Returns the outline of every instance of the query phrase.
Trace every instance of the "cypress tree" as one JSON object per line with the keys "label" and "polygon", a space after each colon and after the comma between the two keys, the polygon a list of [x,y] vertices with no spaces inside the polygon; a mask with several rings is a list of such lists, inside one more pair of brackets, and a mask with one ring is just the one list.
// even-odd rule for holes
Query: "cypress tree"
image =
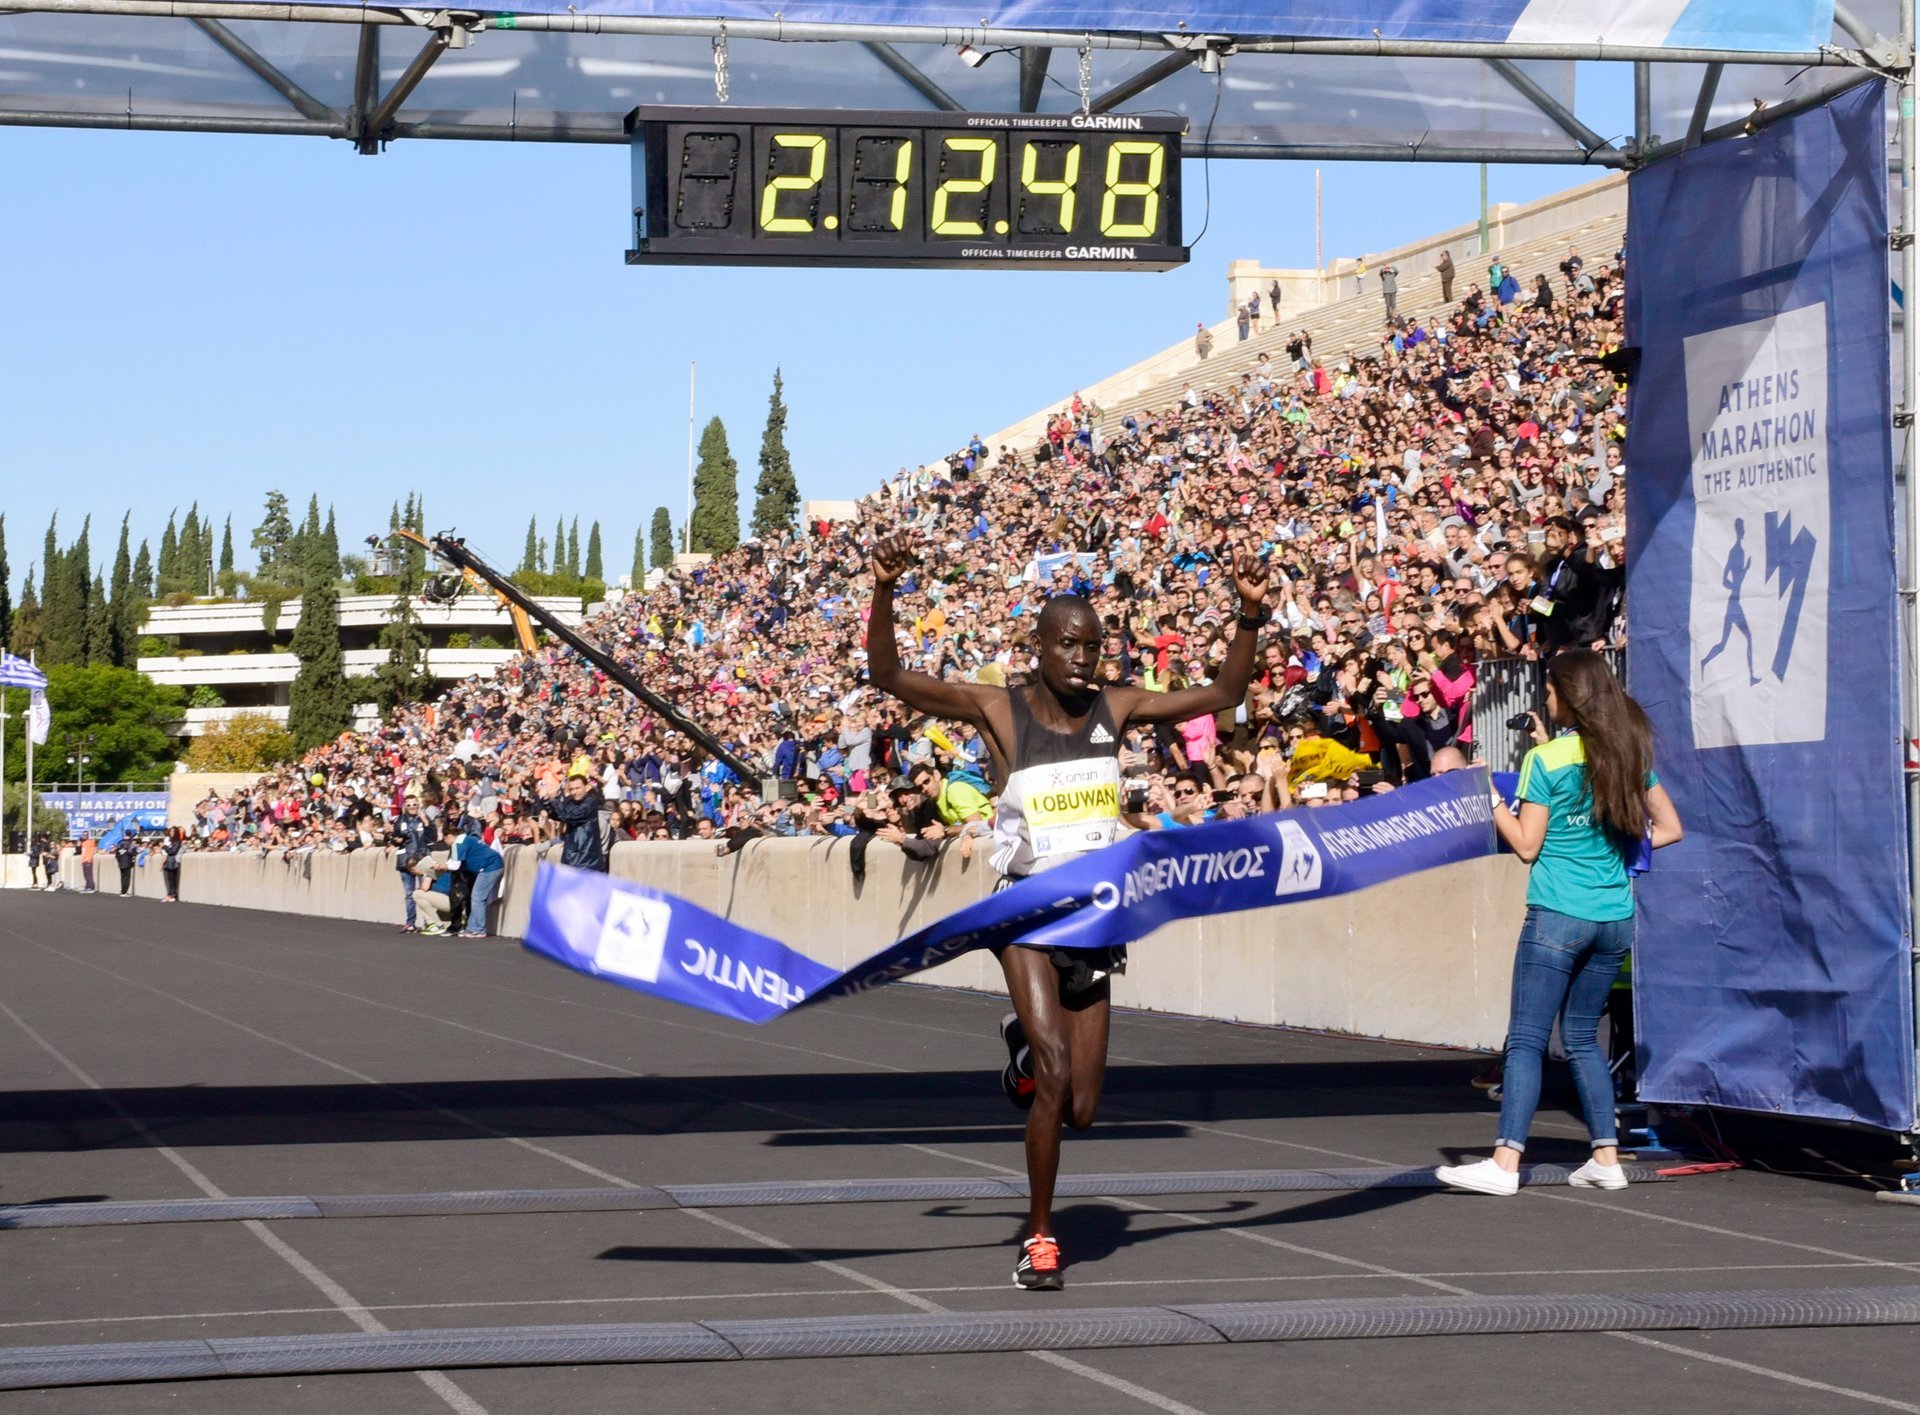
{"label": "cypress tree", "polygon": [[86,663],[92,667],[112,666],[114,632],[112,619],[109,609],[106,582],[97,574],[91,579],[84,633]]}
{"label": "cypress tree", "polygon": [[530,518],[521,562],[516,572],[521,575],[538,573],[540,569],[540,543],[537,530],[537,518]]}
{"label": "cypress tree", "polygon": [[[674,554],[671,518],[667,507],[661,506],[654,511],[651,528],[651,553],[650,562],[652,568],[671,569]],[[640,577],[636,575],[636,588],[640,582]]]}
{"label": "cypress tree", "polygon": [[33,577],[34,566],[30,566],[23,583],[21,599],[13,617],[10,645],[13,652],[24,657],[38,650],[41,644],[40,632],[42,619],[40,604],[34,588]]}
{"label": "cypress tree", "polygon": [[290,559],[290,549],[294,534],[286,496],[278,490],[271,490],[266,494],[263,521],[252,532],[251,546],[259,555],[259,573],[262,578],[288,585],[301,571],[300,562]]}
{"label": "cypress tree", "polygon": [[694,552],[721,553],[735,548],[739,542],[738,467],[730,452],[723,421],[715,415],[701,435],[694,487],[694,503],[691,519],[689,547]]}
{"label": "cypress tree", "polygon": [[[333,739],[351,725],[353,703],[344,668],[338,617],[338,556],[330,557],[324,533],[318,530],[306,538],[306,556],[300,622],[293,634],[291,647],[300,664],[290,691],[287,729],[294,739],[296,750],[303,752]],[[311,520],[317,524],[317,500]]]}
{"label": "cypress tree", "polygon": [[646,558],[646,528],[641,526],[636,528],[636,532],[629,581],[631,588],[637,591],[642,588],[647,567]]}
{"label": "cypress tree", "polygon": [[148,543],[144,538],[134,561],[132,587],[137,600],[146,600],[152,598],[154,589],[154,577],[153,560]]}
{"label": "cypress tree", "polygon": [[783,435],[788,413],[783,397],[783,383],[780,371],[776,369],[759,458],[760,473],[756,485],[752,530],[755,536],[765,538],[793,525],[799,508],[799,495]]}
{"label": "cypress tree", "polygon": [[10,644],[12,637],[13,607],[10,583],[10,568],[8,564],[5,545],[5,514],[0,512],[0,648]]}
{"label": "cypress tree", "polygon": [[547,567],[550,574],[559,575],[565,573],[566,561],[565,547],[566,543],[564,517],[556,522],[549,561]]}
{"label": "cypress tree", "polygon": [[226,518],[224,525],[218,569],[220,583],[223,591],[230,593],[235,573],[235,565],[232,532],[232,518],[230,513]]}
{"label": "cypress tree", "polygon": [[[396,592],[391,621],[380,630],[379,645],[388,650],[388,657],[375,670],[375,698],[384,716],[403,704],[422,701],[433,686],[427,664],[428,636],[420,623],[413,604],[422,584],[423,560],[415,560],[415,547],[404,545],[395,565]],[[416,513],[411,497],[406,512],[410,518]]]}
{"label": "cypress tree", "polygon": [[341,575],[340,553],[334,508],[329,505],[323,536],[331,558],[333,576],[337,580]]}
{"label": "cypress tree", "polygon": [[[402,524],[399,501],[395,501],[391,506],[389,525],[390,531],[398,530]],[[411,525],[413,503],[411,494],[408,501],[408,514],[407,525]]]}
{"label": "cypress tree", "polygon": [[585,579],[604,582],[604,574],[602,540],[600,524],[596,519],[591,525],[586,551],[583,573]]}
{"label": "cypress tree", "polygon": [[179,538],[175,523],[174,514],[170,512],[168,523],[162,537],[158,560],[156,593],[160,596],[171,594],[179,588],[178,579]]}
{"label": "cypress tree", "polygon": [[64,552],[55,547],[52,563],[43,574],[41,605],[41,645],[47,666],[85,663],[87,603],[90,580],[87,569],[87,534],[83,528],[82,535]]}
{"label": "cypress tree", "polygon": [[205,593],[205,580],[201,570],[205,557],[205,536],[196,502],[191,507],[181,529],[177,550],[177,574],[183,589],[197,596]]}
{"label": "cypress tree", "polygon": [[577,579],[581,575],[581,552],[579,536],[578,515],[573,518],[568,534],[567,547],[567,575]]}
{"label": "cypress tree", "polygon": [[57,509],[51,518],[44,538],[39,604],[43,611],[51,592],[59,554],[57,539]]}
{"label": "cypress tree", "polygon": [[129,516],[124,516],[113,566],[108,610],[110,630],[110,662],[117,667],[128,666],[133,656],[133,626],[131,622],[132,584],[132,560],[130,550]]}

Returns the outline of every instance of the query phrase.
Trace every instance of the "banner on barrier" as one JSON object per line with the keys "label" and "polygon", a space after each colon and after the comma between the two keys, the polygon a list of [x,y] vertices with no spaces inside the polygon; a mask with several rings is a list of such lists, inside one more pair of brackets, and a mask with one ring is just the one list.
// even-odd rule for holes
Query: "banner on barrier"
{"label": "banner on barrier", "polygon": [[840,972],[817,962],[775,939],[739,926],[672,894],[598,873],[542,864],[537,877],[524,947],[578,971],[696,1008],[756,1023],[828,998],[869,991],[975,950],[1018,943],[1032,947],[1090,949],[1132,943],[1171,921],[1346,894],[1406,874],[1494,853],[1495,842],[1487,773],[1476,769],[1446,775],[1344,806],[1299,809],[1241,820],[1141,834],[990,895]]}
{"label": "banner on barrier", "polygon": [[1635,972],[1642,1098],[1864,1122],[1904,1131],[1915,1121],[1914,1028],[1902,767],[1889,378],[1888,230],[1883,86],[1876,82],[1736,143],[1707,146],[1649,166],[1629,178],[1627,339],[1642,355],[1630,398],[1628,579],[1630,684],[1657,728],[1657,764],[1688,834],[1643,884]]}

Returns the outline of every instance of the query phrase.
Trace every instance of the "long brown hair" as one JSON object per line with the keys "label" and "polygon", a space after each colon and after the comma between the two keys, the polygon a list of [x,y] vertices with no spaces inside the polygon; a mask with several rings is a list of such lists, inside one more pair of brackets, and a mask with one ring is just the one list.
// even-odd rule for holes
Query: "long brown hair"
{"label": "long brown hair", "polygon": [[1602,656],[1590,650],[1569,649],[1551,659],[1546,672],[1556,691],[1562,711],[1580,733],[1584,749],[1594,819],[1622,839],[1637,840],[1647,829],[1646,782],[1653,765],[1653,732],[1644,710],[1626,693]]}

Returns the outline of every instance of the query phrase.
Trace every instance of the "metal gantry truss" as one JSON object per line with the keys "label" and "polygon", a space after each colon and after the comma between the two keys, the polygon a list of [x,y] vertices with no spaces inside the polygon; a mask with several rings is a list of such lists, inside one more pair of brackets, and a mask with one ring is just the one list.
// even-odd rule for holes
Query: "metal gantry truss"
{"label": "metal gantry truss", "polygon": [[[1196,132],[1185,147],[1190,156],[1250,159],[1565,164],[1628,169],[1671,151],[1740,134],[1832,96],[1837,85],[1714,128],[1707,122],[1725,68],[1760,64],[1784,71],[1850,69],[1864,78],[1903,72],[1911,44],[1880,35],[1839,4],[1836,25],[1857,47],[1833,44],[1812,51],[1775,53],[1583,43],[1438,42],[1184,33],[1018,31],[979,27],[881,26],[582,14],[520,14],[472,9],[384,8],[198,0],[0,0],[0,14],[188,21],[283,101],[291,113],[143,111],[129,101],[123,111],[0,106],[0,125],[316,136],[345,140],[368,155],[401,138],[624,144],[623,102],[594,115],[515,116],[507,123],[406,116],[406,105],[440,58],[491,32],[590,36],[854,46],[878,62],[931,111],[965,112],[969,105],[902,51],[917,46],[1015,58],[1019,111],[1039,111],[1056,49],[1071,49],[1083,56],[1152,55],[1152,62],[1089,96],[1092,113],[1119,111],[1194,67],[1216,76],[1224,66],[1258,64],[1262,56],[1453,61],[1485,67],[1569,142],[1564,146],[1461,141],[1425,133],[1394,141],[1288,141],[1276,122],[1271,137],[1214,141]],[[340,105],[315,96],[230,27],[236,22],[359,27],[352,99]],[[1631,63],[1635,72],[1635,128],[1625,141],[1605,139],[1521,66],[1532,61]],[[1706,65],[1691,123],[1684,137],[1662,142],[1651,130],[1651,76],[1654,65]],[[422,36],[405,69],[381,91],[382,31]],[[891,97],[859,107],[902,106]]]}

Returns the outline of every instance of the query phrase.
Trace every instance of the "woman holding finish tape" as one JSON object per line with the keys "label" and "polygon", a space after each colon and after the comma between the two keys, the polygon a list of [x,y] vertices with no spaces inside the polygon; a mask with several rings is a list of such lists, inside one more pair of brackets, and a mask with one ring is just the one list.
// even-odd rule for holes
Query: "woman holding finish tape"
{"label": "woman holding finish tape", "polygon": [[1592,1157],[1569,1178],[1576,1187],[1623,1188],[1628,1181],[1618,1162],[1613,1080],[1597,1039],[1597,1023],[1634,936],[1634,898],[1628,863],[1646,836],[1655,850],[1682,839],[1682,823],[1653,769],[1652,731],[1647,719],[1598,653],[1571,649],[1550,660],[1546,672],[1546,709],[1557,736],[1534,718],[1535,746],[1523,760],[1517,818],[1495,794],[1494,823],[1506,845],[1531,866],[1526,915],[1515,960],[1498,1139],[1491,1159],[1437,1169],[1437,1178],[1449,1188],[1503,1197],[1518,1192],[1520,1160],[1540,1094],[1544,1052],[1557,1016],[1592,1142]]}

